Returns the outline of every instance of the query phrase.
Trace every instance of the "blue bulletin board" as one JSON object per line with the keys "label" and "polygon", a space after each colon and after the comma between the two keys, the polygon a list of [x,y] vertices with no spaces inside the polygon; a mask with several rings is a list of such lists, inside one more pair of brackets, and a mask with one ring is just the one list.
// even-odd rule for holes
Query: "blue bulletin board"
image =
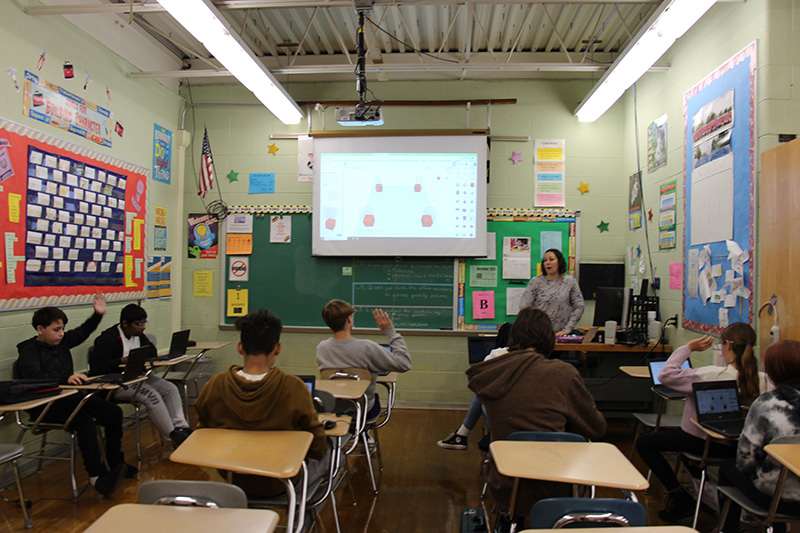
{"label": "blue bulletin board", "polygon": [[753,323],[755,247],[755,83],[757,50],[755,40],[684,94],[685,169],[684,190],[684,246],[683,327],[718,334],[730,323],[739,322]]}

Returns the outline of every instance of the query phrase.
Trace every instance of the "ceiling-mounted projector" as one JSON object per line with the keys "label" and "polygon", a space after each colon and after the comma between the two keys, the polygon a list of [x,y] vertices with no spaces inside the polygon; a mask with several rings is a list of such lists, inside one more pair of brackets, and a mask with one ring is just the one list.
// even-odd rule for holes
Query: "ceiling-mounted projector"
{"label": "ceiling-mounted projector", "polygon": [[379,126],[384,124],[382,111],[380,107],[358,108],[359,107],[340,108],[335,108],[335,118],[338,124],[345,126]]}

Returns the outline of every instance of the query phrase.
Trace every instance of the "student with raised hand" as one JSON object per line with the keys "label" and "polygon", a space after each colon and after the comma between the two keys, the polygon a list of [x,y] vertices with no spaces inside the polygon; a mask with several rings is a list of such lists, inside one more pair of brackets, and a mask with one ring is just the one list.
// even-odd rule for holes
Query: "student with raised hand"
{"label": "student with raised hand", "polygon": [[[744,493],[749,499],[765,508],[771,505],[781,467],[769,457],[763,448],[779,437],[800,435],[800,342],[793,340],[782,340],[767,347],[763,355],[763,363],[767,375],[776,388],[759,396],[750,406],[738,444],[736,457],[725,459],[720,468],[719,486],[734,486]],[[786,480],[778,509],[779,513],[800,516],[800,482],[796,476],[790,474]],[[734,501],[731,505],[722,531],[726,533],[739,533],[741,508]]]}
{"label": "student with raised hand", "polygon": [[[143,384],[130,386],[123,386],[113,392],[113,398],[118,401],[131,401],[135,392],[135,401],[142,403],[147,407],[150,419],[163,438],[172,442],[176,449],[192,432],[184,415],[180,394],[175,384],[151,374]],[[89,375],[97,375],[120,372],[119,366],[127,361],[128,354],[132,349],[148,346],[152,347],[153,356],[156,356],[156,348],[145,334],[148,313],[138,304],[129,304],[122,309],[119,323],[105,330],[94,342],[94,348],[89,357]]]}
{"label": "student with raised hand", "polygon": [[[544,311],[530,307],[521,309],[510,330],[508,353],[471,366],[466,372],[469,380],[469,388],[475,392],[486,410],[492,442],[506,439],[510,433],[521,431],[545,431],[577,433],[591,440],[598,440],[606,431],[606,421],[597,408],[577,369],[570,364],[551,358],[555,345],[555,337],[551,321]],[[568,485],[541,481],[521,480],[515,509],[528,509],[538,500],[550,497],[567,496],[572,492]],[[514,480],[500,474],[491,460],[487,469],[487,481],[494,500],[501,508],[509,502]]]}
{"label": "student with raised hand", "polygon": [[[203,388],[195,403],[199,423],[199,427],[263,431],[274,430],[297,430],[313,433],[313,439],[306,458],[309,485],[322,476],[328,473],[330,454],[325,432],[319,420],[307,387],[298,377],[286,374],[274,365],[281,350],[280,336],[282,329],[281,319],[264,308],[237,319],[235,326],[241,332],[237,350],[243,357],[243,365],[231,365],[225,373],[215,375]],[[243,488],[250,497],[265,497],[283,493],[286,489],[280,480],[251,475],[233,473],[233,483]],[[265,455],[274,451],[264,450]]]}
{"label": "student with raised hand", "polygon": [[[33,315],[32,324],[38,335],[17,345],[19,374],[22,378],[45,379],[55,379],[60,384],[81,385],[88,377],[81,373],[75,373],[70,349],[84,342],[97,327],[106,311],[106,304],[103,295],[96,294],[93,301],[93,314],[79,327],[65,331],[68,318],[61,309],[54,307],[39,308]],[[73,419],[68,428],[76,433],[80,450],[90,483],[103,496],[110,498],[128,472],[136,475],[137,469],[125,463],[121,448],[122,430],[122,411],[120,407],[96,395],[92,395]],[[55,423],[64,423],[83,399],[83,394],[79,393],[53,402],[43,421]],[[103,463],[99,447],[96,423],[105,427],[106,458],[110,466],[109,471]],[[29,411],[31,416],[37,417],[47,406],[42,406]]]}
{"label": "student with raised hand", "polygon": [[381,309],[374,309],[373,314],[377,327],[383,331],[391,348],[391,352],[375,342],[367,339],[359,339],[352,337],[351,332],[354,326],[355,309],[347,302],[340,300],[332,300],[325,305],[322,311],[323,320],[333,332],[333,336],[318,344],[316,358],[319,370],[349,368],[363,368],[371,372],[371,382],[366,394],[369,401],[367,416],[368,421],[377,418],[381,411],[379,398],[375,391],[378,372],[384,371],[405,372],[411,369],[411,358],[406,344],[402,336],[396,331],[388,314]]}
{"label": "student with raised hand", "polygon": [[542,274],[533,278],[525,288],[520,299],[520,308],[531,306],[543,310],[548,316],[552,322],[556,337],[570,334],[577,325],[583,314],[585,303],[578,284],[575,278],[566,274],[567,266],[565,258],[560,250],[554,248],[546,250],[541,261]]}
{"label": "student with raised hand", "polygon": [[[696,415],[696,406],[692,386],[694,382],[733,380],[737,381],[740,399],[744,404],[749,404],[762,392],[769,390],[770,384],[765,374],[759,373],[754,350],[756,334],[752,327],[746,323],[736,322],[724,329],[720,337],[720,350],[726,366],[709,365],[696,368],[680,368],[693,352],[706,350],[712,346],[712,337],[706,336],[692,340],[672,353],[658,377],[663,384],[686,395],[680,429],[666,429],[640,436],[637,442],[637,451],[650,470],[661,482],[668,492],[665,501],[665,508],[658,513],[662,520],[673,522],[690,516],[694,513],[696,501],[680,484],[672,467],[661,453],[668,452],[685,452],[703,455],[707,434],[690,420]],[[714,457],[725,457],[733,454],[733,447],[712,442],[709,454]]]}

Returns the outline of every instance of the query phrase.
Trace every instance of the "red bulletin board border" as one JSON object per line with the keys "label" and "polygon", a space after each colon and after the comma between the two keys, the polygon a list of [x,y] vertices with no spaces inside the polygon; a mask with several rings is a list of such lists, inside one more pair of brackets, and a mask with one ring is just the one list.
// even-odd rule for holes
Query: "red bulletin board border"
{"label": "red bulletin board border", "polygon": [[[2,227],[4,250],[0,280],[0,311],[4,311],[55,305],[75,305],[89,303],[95,293],[103,293],[109,301],[143,299],[146,295],[146,241],[147,181],[151,170],[89,149],[0,117],[0,162],[11,166],[11,171],[0,172],[0,217]],[[27,236],[28,160],[29,147],[106,172],[124,176],[126,182],[124,210],[125,221],[123,246],[121,250],[124,273],[121,285],[98,284],[25,286],[25,249]],[[18,204],[17,221],[11,221]],[[9,237],[16,237],[16,242],[9,243]]]}

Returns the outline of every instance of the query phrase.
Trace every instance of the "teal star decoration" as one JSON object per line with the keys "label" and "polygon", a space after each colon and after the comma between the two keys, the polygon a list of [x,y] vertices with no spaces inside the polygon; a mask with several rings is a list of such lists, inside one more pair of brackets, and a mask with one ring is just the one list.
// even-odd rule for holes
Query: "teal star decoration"
{"label": "teal star decoration", "polygon": [[641,257],[641,246],[639,245],[637,245],[637,257]]}
{"label": "teal star decoration", "polygon": [[231,183],[235,181],[238,181],[238,177],[239,173],[232,170],[227,174],[227,176]]}
{"label": "teal star decoration", "polygon": [[599,223],[596,227],[600,230],[600,233],[609,231],[609,222],[605,222],[601,220],[600,225]]}

